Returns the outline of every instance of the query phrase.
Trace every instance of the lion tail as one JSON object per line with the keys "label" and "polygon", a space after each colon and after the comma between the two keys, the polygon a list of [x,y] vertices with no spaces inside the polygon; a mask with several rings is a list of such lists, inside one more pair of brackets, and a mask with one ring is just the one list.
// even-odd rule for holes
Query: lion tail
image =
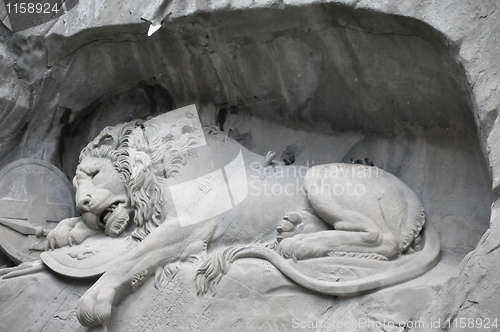
{"label": "lion tail", "polygon": [[214,295],[218,283],[229,270],[232,262],[241,258],[258,258],[263,259],[271,263],[283,274],[301,286],[319,293],[338,296],[351,296],[358,295],[364,292],[401,283],[415,278],[427,272],[438,263],[440,251],[440,241],[436,230],[431,224],[426,224],[423,229],[423,238],[425,242],[422,250],[414,254],[416,256],[408,262],[398,267],[373,275],[349,281],[330,281],[318,280],[302,273],[295,268],[289,259],[285,259],[272,249],[255,244],[232,247],[227,248],[208,259],[197,271],[196,280],[198,294],[203,294],[211,291]]}

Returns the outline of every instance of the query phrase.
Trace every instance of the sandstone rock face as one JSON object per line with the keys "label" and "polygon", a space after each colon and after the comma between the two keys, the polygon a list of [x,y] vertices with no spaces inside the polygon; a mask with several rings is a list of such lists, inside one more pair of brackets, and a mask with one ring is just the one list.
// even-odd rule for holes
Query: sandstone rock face
{"label": "sandstone rock face", "polygon": [[[111,0],[98,3],[83,1],[58,19],[15,34],[0,24],[0,167],[25,156],[50,161],[72,178],[81,148],[105,126],[123,122],[129,117],[143,118],[196,102],[204,125],[218,125],[252,151],[264,154],[268,151],[293,151],[299,164],[309,165],[369,157],[376,165],[398,176],[420,197],[427,211],[427,220],[439,229],[445,254],[438,268],[443,278],[423,279],[356,299],[338,300],[294,290],[294,299],[266,298],[268,291],[250,284],[251,296],[238,287],[238,279],[226,288],[227,300],[216,300],[211,308],[197,298],[190,283],[190,266],[185,267],[158,293],[152,284],[126,300],[113,325],[118,331],[144,313],[132,311],[141,296],[154,297],[151,313],[161,308],[149,322],[144,321],[140,329],[153,330],[162,324],[180,330],[219,329],[216,312],[228,312],[234,303],[241,303],[238,312],[256,312],[261,318],[240,317],[227,325],[233,328],[289,329],[297,317],[300,322],[337,321],[342,317],[375,321],[389,320],[399,323],[395,330],[413,327],[400,322],[425,321],[428,332],[431,321],[465,318],[494,318],[500,298],[492,294],[497,284],[496,250],[500,241],[496,202],[500,184],[498,109],[499,104],[500,60],[498,4],[487,0],[468,3],[445,1],[320,1],[310,0],[206,1],[190,2],[174,0],[165,8],[158,0],[146,3]],[[58,308],[44,316],[46,324],[22,325],[25,330],[52,330],[57,322],[50,316],[57,312],[68,332],[77,328],[72,299],[90,285],[76,282]],[[146,35],[149,24],[139,18],[153,19],[161,11],[173,13],[152,37]],[[274,270],[268,271],[275,281],[269,288],[286,289],[294,286]],[[53,275],[28,278],[22,287],[33,287]],[[242,264],[240,271],[248,270],[262,280],[264,271]],[[413,296],[414,304],[393,305],[397,299]],[[311,317],[303,314],[306,310],[297,302],[311,304]],[[8,14],[0,3],[0,21]],[[4,303],[15,300],[16,294],[10,292]],[[298,326],[304,330],[315,330],[319,326]],[[194,316],[193,321],[182,315],[186,310]],[[16,319],[7,321],[23,330]],[[472,248],[458,269],[458,262]],[[168,297],[173,291],[176,300]],[[413,295],[419,289],[420,298]],[[277,318],[271,319],[273,309]]]}

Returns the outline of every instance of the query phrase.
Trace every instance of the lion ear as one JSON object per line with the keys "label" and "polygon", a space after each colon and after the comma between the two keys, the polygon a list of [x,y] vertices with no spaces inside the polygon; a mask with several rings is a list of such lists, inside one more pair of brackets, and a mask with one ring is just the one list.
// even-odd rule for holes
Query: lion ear
{"label": "lion ear", "polygon": [[109,133],[107,133],[103,135],[98,137],[98,139],[94,142],[93,147],[93,148],[97,148],[101,146],[105,146],[114,147],[115,143],[115,138]]}

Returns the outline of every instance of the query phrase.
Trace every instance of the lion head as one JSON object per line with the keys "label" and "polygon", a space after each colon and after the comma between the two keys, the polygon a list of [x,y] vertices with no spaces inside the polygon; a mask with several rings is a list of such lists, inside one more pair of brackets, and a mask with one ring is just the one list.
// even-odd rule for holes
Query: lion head
{"label": "lion head", "polygon": [[176,177],[182,167],[190,159],[192,147],[197,146],[203,134],[197,115],[190,112],[177,113],[173,111],[143,122],[130,122],[103,129],[101,133],[81,151],[74,183],[76,190],[77,207],[87,225],[94,228],[101,227],[109,236],[119,236],[132,218],[137,227],[131,236],[140,241],[164,221],[167,215],[165,188],[165,180],[170,177]]}

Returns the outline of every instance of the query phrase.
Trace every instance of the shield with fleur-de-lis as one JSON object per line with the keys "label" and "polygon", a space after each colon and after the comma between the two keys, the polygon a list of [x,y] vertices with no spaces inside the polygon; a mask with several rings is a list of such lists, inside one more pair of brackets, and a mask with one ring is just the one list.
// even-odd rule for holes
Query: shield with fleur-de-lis
{"label": "shield with fleur-de-lis", "polygon": [[45,236],[48,231],[54,228],[59,221],[76,215],[73,189],[69,180],[58,168],[46,162],[32,159],[21,159],[8,165],[0,171],[0,249],[16,263],[32,261],[39,259],[40,252],[44,250],[46,245]]}

